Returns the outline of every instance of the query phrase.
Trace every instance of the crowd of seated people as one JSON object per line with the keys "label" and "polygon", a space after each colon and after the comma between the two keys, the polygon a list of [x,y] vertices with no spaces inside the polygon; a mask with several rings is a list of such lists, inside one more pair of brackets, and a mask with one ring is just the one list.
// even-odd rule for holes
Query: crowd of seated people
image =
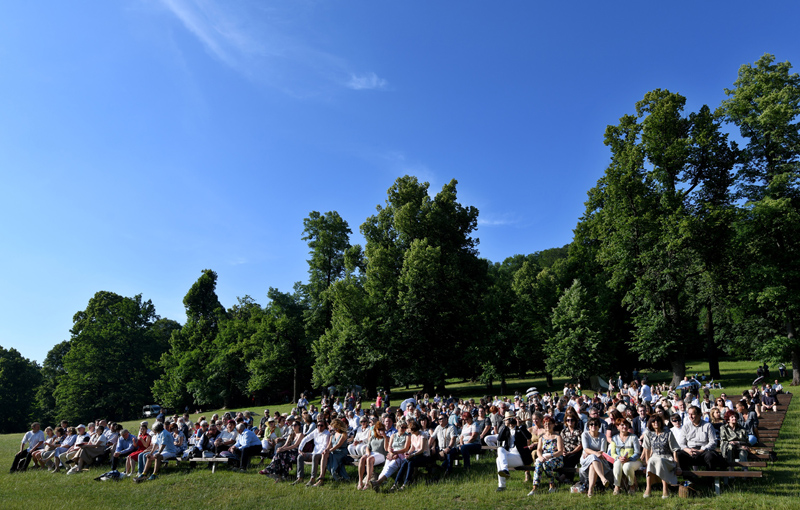
{"label": "crowd of seated people", "polygon": [[[576,385],[565,385],[563,395],[536,392],[512,397],[461,400],[450,397],[419,395],[396,408],[384,407],[390,396],[386,393],[368,407],[353,393],[340,398],[324,398],[318,409],[303,397],[288,415],[266,410],[260,420],[249,412],[202,416],[193,424],[188,415],[160,416],[152,425],[145,420],[135,433],[103,420],[71,428],[67,422],[41,430],[39,423],[33,423],[13,461],[11,472],[36,467],[76,474],[95,463],[108,461],[121,478],[130,477],[136,481],[155,480],[166,460],[200,458],[227,461],[233,470],[246,471],[253,458],[272,459],[260,473],[276,480],[318,487],[324,485],[327,472],[336,481],[346,482],[351,478],[345,467],[352,464],[356,479],[355,490],[380,490],[385,485],[401,491],[414,481],[416,471],[423,468],[447,478],[460,460],[463,470],[471,469],[471,458],[485,449],[496,450],[497,491],[502,491],[515,468],[522,469],[531,485],[530,496],[545,492],[539,488],[547,482],[549,493],[579,477],[573,489],[590,496],[613,485],[614,494],[638,492],[637,472],[644,471],[646,481],[645,498],[660,481],[664,497],[681,476],[692,478],[692,468],[720,469],[745,458],[758,439],[758,420],[762,413],[776,410],[778,390],[769,384],[751,389],[732,401],[724,392],[716,398],[707,391],[700,397],[693,385],[686,393],[648,384],[646,380],[624,384],[617,391],[589,394]],[[312,464],[310,478],[306,480],[306,463]]]}

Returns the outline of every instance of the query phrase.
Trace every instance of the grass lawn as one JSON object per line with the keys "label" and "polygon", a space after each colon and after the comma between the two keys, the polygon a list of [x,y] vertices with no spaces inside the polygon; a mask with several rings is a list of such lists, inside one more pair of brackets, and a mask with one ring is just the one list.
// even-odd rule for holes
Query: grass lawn
{"label": "grass lawn", "polygon": [[[534,508],[538,509],[585,508],[623,509],[632,508],[673,508],[768,509],[800,508],[800,425],[798,421],[798,400],[794,398],[775,447],[779,461],[763,469],[764,478],[737,481],[716,498],[709,482],[700,486],[701,494],[688,500],[675,497],[665,501],[658,498],[642,499],[641,492],[635,496],[614,496],[609,493],[599,494],[590,500],[583,495],[569,494],[567,486],[560,486],[557,494],[540,494],[532,498],[525,497],[531,486],[524,483],[522,473],[513,473],[505,493],[495,493],[496,475],[493,455],[484,456],[468,474],[456,468],[454,477],[437,484],[419,484],[402,493],[356,492],[354,483],[340,484],[328,481],[324,488],[293,487],[288,484],[277,484],[253,470],[246,474],[235,473],[222,469],[213,474],[206,468],[188,470],[169,468],[155,481],[136,484],[129,480],[117,482],[97,482],[92,480],[109,468],[99,468],[73,476],[37,471],[8,474],[11,461],[23,434],[0,435],[0,509],[103,508],[190,508],[203,510],[221,508],[327,508],[438,509],[467,508],[489,509]],[[756,362],[722,362],[723,384],[728,395],[742,394],[754,377]],[[447,387],[454,395],[478,397],[488,392],[481,385],[455,384]],[[509,380],[509,392],[523,390],[532,385],[546,392],[544,380]],[[707,372],[707,365],[690,362],[691,372]],[[393,403],[400,403],[406,392],[398,388],[393,395]],[[651,374],[651,380],[667,380],[669,373]],[[555,381],[554,391],[563,388],[563,379]],[[272,410],[288,410],[290,406],[268,406]],[[137,422],[127,422],[126,427],[135,431]],[[251,410],[261,413],[264,408]]]}

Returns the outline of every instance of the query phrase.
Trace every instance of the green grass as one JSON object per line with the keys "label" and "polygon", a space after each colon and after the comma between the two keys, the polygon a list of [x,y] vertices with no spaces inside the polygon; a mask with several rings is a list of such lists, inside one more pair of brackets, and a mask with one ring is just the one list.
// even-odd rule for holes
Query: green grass
{"label": "green grass", "polygon": [[[561,486],[557,494],[541,494],[533,498],[525,498],[530,486],[524,483],[522,474],[513,473],[505,493],[495,493],[496,477],[493,456],[488,456],[474,464],[471,473],[464,473],[457,467],[455,477],[433,485],[419,484],[402,493],[356,492],[353,484],[328,483],[319,489],[277,484],[253,471],[244,475],[223,470],[213,473],[204,468],[187,471],[170,467],[158,480],[137,485],[129,480],[117,482],[94,482],[107,467],[72,476],[35,471],[10,475],[7,471],[22,434],[0,435],[0,509],[123,508],[195,508],[203,510],[221,508],[380,508],[404,510],[415,508],[519,509],[603,508],[617,510],[631,508],[665,508],[775,510],[800,507],[800,431],[798,401],[794,398],[775,448],[779,461],[764,469],[764,478],[738,481],[724,491],[720,497],[713,496],[713,489],[707,484],[700,495],[689,500],[674,498],[664,501],[659,498],[641,499],[641,491],[636,497],[601,494],[589,500],[584,495],[570,494],[567,487]],[[726,394],[734,395],[747,388],[754,377],[756,362],[725,362],[722,366]],[[452,385],[453,395],[478,397],[488,392],[481,386],[464,383]],[[544,391],[544,380],[509,380],[510,393],[533,385]],[[396,389],[392,402],[399,403],[404,395],[404,390]],[[707,365],[692,363],[692,371],[707,372]],[[288,411],[289,406],[268,406],[270,410]],[[653,374],[654,379],[669,379],[669,373]],[[563,380],[556,380],[554,390],[563,388]],[[137,422],[126,422],[126,427],[135,428]],[[213,411],[203,413],[210,418]],[[262,408],[251,410],[261,413]]]}

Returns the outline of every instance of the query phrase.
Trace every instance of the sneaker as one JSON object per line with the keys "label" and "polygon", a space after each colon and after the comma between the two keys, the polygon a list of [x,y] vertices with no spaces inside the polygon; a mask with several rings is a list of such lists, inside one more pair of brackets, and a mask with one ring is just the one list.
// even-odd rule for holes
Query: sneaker
{"label": "sneaker", "polygon": [[548,493],[555,493],[557,491],[556,487],[551,487],[553,488],[549,488]]}
{"label": "sneaker", "polygon": [[534,490],[532,490],[526,495],[529,496],[533,496],[537,494],[537,492],[534,488]]}
{"label": "sneaker", "polygon": [[508,470],[500,470],[499,472],[498,470],[498,475],[505,478],[509,478],[510,476],[510,474]]}
{"label": "sneaker", "polygon": [[496,492],[502,492],[506,490],[506,487],[497,487],[496,490]]}
{"label": "sneaker", "polygon": [[75,474],[79,472],[79,470],[77,466],[73,466],[68,472],[67,470],[67,475]]}
{"label": "sneaker", "polygon": [[157,475],[153,474],[147,479],[150,481],[156,480],[157,479]]}
{"label": "sneaker", "polygon": [[140,483],[146,480],[146,477],[141,475],[134,478],[133,479],[134,483]]}

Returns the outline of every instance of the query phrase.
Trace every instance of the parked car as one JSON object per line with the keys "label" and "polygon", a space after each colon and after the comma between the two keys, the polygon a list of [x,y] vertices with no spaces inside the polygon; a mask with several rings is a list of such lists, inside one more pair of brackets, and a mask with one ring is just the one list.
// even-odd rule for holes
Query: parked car
{"label": "parked car", "polygon": [[162,409],[160,405],[153,404],[151,405],[147,405],[143,406],[142,417],[147,418],[152,418],[157,416]]}

